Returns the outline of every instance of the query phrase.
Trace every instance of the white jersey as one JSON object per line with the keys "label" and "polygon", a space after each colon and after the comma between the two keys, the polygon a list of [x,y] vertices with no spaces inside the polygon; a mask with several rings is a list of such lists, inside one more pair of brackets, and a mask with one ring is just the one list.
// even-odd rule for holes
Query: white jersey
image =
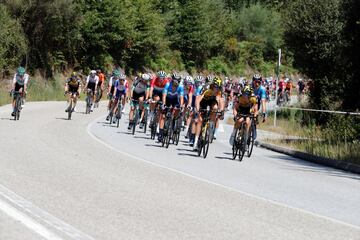
{"label": "white jersey", "polygon": [[90,74],[87,78],[86,82],[87,84],[90,83],[95,83],[97,85],[99,81],[99,78],[96,74],[93,78]]}
{"label": "white jersey", "polygon": [[13,80],[13,84],[17,83],[22,86],[27,84],[29,80],[29,76],[28,74],[24,74],[24,77],[23,78],[19,78],[21,77],[16,73],[14,76]]}

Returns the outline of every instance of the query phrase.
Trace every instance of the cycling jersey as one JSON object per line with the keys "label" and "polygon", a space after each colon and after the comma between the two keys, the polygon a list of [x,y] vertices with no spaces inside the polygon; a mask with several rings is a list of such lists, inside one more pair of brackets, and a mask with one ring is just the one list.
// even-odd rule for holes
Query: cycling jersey
{"label": "cycling jersey", "polygon": [[214,90],[210,89],[209,89],[205,91],[204,91],[203,95],[202,93],[203,99],[209,99],[213,97],[221,96],[221,91],[218,91],[216,94]]}
{"label": "cycling jersey", "polygon": [[236,83],[232,85],[232,89],[233,93],[234,96],[238,96],[240,94],[241,90],[241,85],[237,83]]}
{"label": "cycling jersey", "polygon": [[86,82],[87,84],[87,89],[91,89],[94,93],[95,91],[96,85],[98,84],[99,78],[99,77],[95,75],[93,78],[90,74],[87,78]]}
{"label": "cycling jersey", "polygon": [[169,83],[168,82],[164,88],[163,93],[164,94],[166,95],[166,106],[168,106],[179,107],[180,105],[180,100],[179,102],[180,97],[184,97],[184,89],[183,85],[180,85],[174,90],[172,82]]}
{"label": "cycling jersey", "polygon": [[231,83],[227,83],[226,85],[225,83],[224,90],[226,93],[230,93],[232,89],[232,84]]}
{"label": "cycling jersey", "polygon": [[29,75],[28,74],[24,74],[24,76],[22,77],[16,73],[14,76],[13,81],[14,84],[18,84],[19,86],[23,86],[27,84],[29,79]]}
{"label": "cycling jersey", "polygon": [[266,100],[266,90],[263,86],[259,86],[259,88],[254,88],[254,94],[257,99],[259,109],[261,104],[261,100]]}
{"label": "cycling jersey", "polygon": [[98,84],[98,86],[101,86],[105,80],[105,75],[102,73],[100,73],[97,75],[99,79]]}
{"label": "cycling jersey", "polygon": [[134,92],[134,93],[141,94],[146,93],[146,91],[150,89],[150,84],[145,82],[141,80],[138,80],[133,84],[132,89]]}
{"label": "cycling jersey", "polygon": [[170,79],[168,78],[160,79],[159,77],[155,77],[151,80],[150,87],[153,88],[153,96],[161,96],[163,92],[165,85],[170,82]]}
{"label": "cycling jersey", "polygon": [[114,88],[116,89],[115,98],[118,99],[122,96],[125,96],[128,89],[128,83],[125,79],[124,83],[120,83],[120,80],[116,80],[114,84]]}
{"label": "cycling jersey", "polygon": [[68,91],[71,92],[77,92],[80,86],[81,82],[79,78],[69,78],[67,79]]}

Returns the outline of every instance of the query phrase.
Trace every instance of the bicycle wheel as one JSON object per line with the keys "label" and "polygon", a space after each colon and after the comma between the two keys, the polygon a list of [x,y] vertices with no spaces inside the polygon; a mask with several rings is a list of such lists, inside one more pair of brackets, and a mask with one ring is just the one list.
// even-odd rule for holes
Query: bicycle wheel
{"label": "bicycle wheel", "polygon": [[242,161],[243,158],[245,153],[245,148],[246,142],[244,140],[245,133],[246,129],[245,124],[244,122],[241,126],[241,130],[239,134],[241,134],[241,136],[239,144],[239,161]]}
{"label": "bicycle wheel", "polygon": [[135,115],[133,119],[132,134],[133,135],[135,134],[136,124],[137,126],[139,115],[138,117],[139,113],[137,106],[135,109]]}
{"label": "bicycle wheel", "polygon": [[142,122],[143,120],[143,128],[145,134],[147,130],[147,123],[148,113],[148,109],[144,109],[144,116]]}
{"label": "bicycle wheel", "polygon": [[155,111],[150,123],[151,135],[151,139],[154,140],[156,136],[157,124],[157,119],[156,115],[157,115],[156,111]]}
{"label": "bicycle wheel", "polygon": [[16,119],[14,120],[19,120],[20,116],[21,106],[22,98],[19,96],[18,95],[16,102],[16,112],[15,117]]}
{"label": "bicycle wheel", "polygon": [[250,157],[252,153],[254,144],[254,135],[255,127],[253,123],[254,120],[252,120],[252,122],[249,135],[248,138],[248,144],[247,142],[248,146],[247,157]]}
{"label": "bicycle wheel", "polygon": [[90,101],[89,96],[87,96],[86,101],[86,110],[85,114],[89,114],[90,112]]}
{"label": "bicycle wheel", "polygon": [[239,151],[238,145],[237,132],[236,130],[234,142],[232,148],[232,154],[233,160],[236,158]]}
{"label": "bicycle wheel", "polygon": [[68,112],[68,120],[71,120],[72,110],[72,101],[73,103],[72,99],[70,99],[70,103],[68,109],[67,108]]}
{"label": "bicycle wheel", "polygon": [[213,143],[215,129],[215,125],[214,122],[210,122],[209,124],[209,128],[210,132],[209,130],[210,134],[209,139],[210,143]]}
{"label": "bicycle wheel", "polygon": [[166,148],[168,148],[170,144],[170,142],[172,138],[173,132],[171,128],[167,131],[169,132],[166,134]]}
{"label": "bicycle wheel", "polygon": [[210,128],[209,125],[206,129],[203,149],[203,158],[206,158],[208,153],[210,143],[210,139],[211,131],[210,133]]}
{"label": "bicycle wheel", "polygon": [[203,144],[202,133],[200,133],[200,135],[198,139],[197,148],[197,152],[198,156],[200,156],[202,152]]}

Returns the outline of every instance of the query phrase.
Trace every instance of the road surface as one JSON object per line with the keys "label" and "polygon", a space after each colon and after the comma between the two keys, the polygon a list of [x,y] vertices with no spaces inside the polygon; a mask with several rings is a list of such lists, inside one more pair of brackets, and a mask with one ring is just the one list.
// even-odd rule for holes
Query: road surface
{"label": "road surface", "polygon": [[80,104],[71,121],[65,120],[65,102],[28,103],[22,112],[20,121],[11,121],[9,105],[0,108],[0,239],[196,239],[360,239],[360,176],[313,164],[256,147],[252,157],[239,162],[230,159],[231,147],[227,144],[231,126],[224,125],[218,139],[210,146],[209,155],[206,159],[196,157],[182,136],[178,146],[172,145],[166,150],[143,133],[137,132],[135,136],[129,134],[126,128],[127,121],[122,121],[119,128],[111,126],[104,121],[105,110],[104,103],[90,115],[83,114],[84,104]]}

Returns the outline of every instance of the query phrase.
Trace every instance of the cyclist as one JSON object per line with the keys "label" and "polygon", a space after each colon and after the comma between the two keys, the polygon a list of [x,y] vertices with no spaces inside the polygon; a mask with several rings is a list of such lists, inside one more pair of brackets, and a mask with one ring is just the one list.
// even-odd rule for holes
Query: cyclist
{"label": "cyclist", "polygon": [[214,77],[212,75],[208,75],[207,77],[206,75],[205,82],[203,88],[203,92],[209,89],[210,86],[213,81]]}
{"label": "cyclist", "polygon": [[184,105],[186,108],[186,110],[184,112],[184,117],[187,113],[189,117],[186,122],[185,128],[187,131],[188,126],[191,112],[192,106],[193,97],[194,93],[194,79],[190,76],[186,76],[184,80],[183,86],[184,90]]}
{"label": "cyclist", "polygon": [[[263,120],[264,123],[266,120],[266,89],[261,85],[262,79],[261,75],[259,74],[255,74],[253,77],[253,88],[255,96],[257,100],[257,104],[255,117],[257,117],[258,111],[261,109]],[[257,133],[256,131],[253,138],[256,139]]]}
{"label": "cyclist", "polygon": [[163,71],[159,71],[152,79],[150,83],[150,94],[149,98],[153,100],[150,105],[150,119],[153,119],[154,115],[154,112],[157,102],[160,101],[160,97],[162,97],[163,91],[165,86],[170,80],[167,76],[167,74]]}
{"label": "cyclist", "polygon": [[[144,108],[144,102],[148,100],[149,99],[150,91],[150,80],[151,78],[149,74],[142,74],[139,78],[139,75],[134,82],[133,86],[132,84],[132,89],[130,93],[130,99],[132,100],[130,104],[131,106],[129,114],[129,123],[128,127],[129,131],[132,127],[135,107],[133,100],[139,101],[138,102],[139,106],[141,110],[145,109]],[[144,111],[142,111],[141,121],[140,122],[140,127],[141,129],[146,122],[143,122]]]}
{"label": "cyclist", "polygon": [[[199,96],[196,99],[196,115],[197,120],[196,133],[193,148],[194,151],[197,150],[197,145],[198,139],[201,131],[202,119],[203,121],[201,114],[197,114],[199,113],[200,109],[205,109],[209,106],[212,111],[217,111],[221,100],[222,81],[219,77],[215,77],[213,81],[209,86],[209,89],[205,91]],[[211,113],[211,121],[216,122],[216,115],[213,113]]]}
{"label": "cyclist", "polygon": [[[68,101],[70,104],[70,99],[73,98],[74,105],[72,108],[72,112],[75,109],[78,97],[80,95],[81,89],[81,81],[76,72],[74,72],[70,75],[72,76],[66,80],[65,87],[65,95],[68,94]],[[67,107],[65,111],[66,112],[68,112],[68,108],[70,107]]]}
{"label": "cyclist", "polygon": [[241,90],[243,88],[242,86],[244,85],[245,81],[245,79],[240,79],[238,80],[234,80],[233,85],[232,83],[231,93],[231,97],[233,100],[233,107],[235,106],[239,96],[240,96]]}
{"label": "cyclist", "polygon": [[114,86],[115,82],[119,79],[120,73],[120,71],[118,70],[114,70],[111,77],[110,78],[108,84],[108,88],[107,93],[109,101],[108,104],[108,114],[106,120],[109,121],[110,119],[111,111],[113,104],[113,93],[115,88]]}
{"label": "cyclist", "polygon": [[[238,114],[248,115],[251,113],[255,113],[255,115],[257,110],[256,107],[257,101],[253,90],[250,86],[246,86],[243,90],[238,100],[236,105],[233,109],[233,113],[235,121],[234,127],[229,141],[230,145],[234,145],[234,140],[236,136],[237,131],[240,127],[242,123],[245,119],[246,123],[246,130],[244,139],[246,143],[247,141],[251,124],[251,120],[249,116],[245,118],[241,116],[239,118]],[[247,150],[247,143],[245,146],[245,150]]]}
{"label": "cyclist", "polygon": [[[184,100],[184,90],[183,85],[180,84],[181,78],[178,74],[174,73],[170,82],[167,83],[164,88],[162,96],[162,103],[163,101],[162,110],[166,109],[164,108],[166,107],[170,107],[183,108]],[[163,131],[165,120],[165,116],[166,112],[162,111],[159,121],[159,129],[158,142],[162,142],[163,135]],[[178,109],[174,114],[175,118],[179,113],[180,109]]]}
{"label": "cyclist", "polygon": [[298,84],[298,89],[299,101],[303,100],[302,99],[303,94],[305,87],[305,85],[302,79],[299,79]]}
{"label": "cyclist", "polygon": [[293,87],[291,79],[287,79],[285,86],[285,93],[289,95],[286,95],[290,98],[288,99],[286,100],[289,101],[290,101],[291,94],[292,88]]}
{"label": "cyclist", "polygon": [[104,72],[103,74],[102,72],[99,68],[97,71],[97,75],[99,79],[98,86],[97,86],[99,93],[99,99],[96,100],[101,100],[104,88],[105,76]]}
{"label": "cyclist", "polygon": [[[195,108],[196,98],[201,95],[203,89],[204,81],[204,77],[203,77],[199,75],[195,78],[194,83],[194,89],[192,98],[191,107],[193,110],[189,116],[187,124],[187,128],[188,127],[194,116],[194,112]],[[196,124],[197,124],[195,121],[194,123],[191,130],[191,135],[189,136],[187,136],[188,130],[186,127],[185,131],[186,135],[185,138],[189,138],[190,147],[191,146],[193,146],[195,140]]]}
{"label": "cyclist", "polygon": [[[97,86],[99,81],[99,77],[96,75],[96,71],[95,70],[91,70],[90,74],[87,78],[85,86],[84,91],[88,91],[91,90],[92,98],[93,98],[93,102],[95,102],[95,95],[97,90]],[[92,104],[90,112],[91,111],[92,113],[94,106],[94,104]]]}
{"label": "cyclist", "polygon": [[[13,79],[11,92],[17,91],[15,92],[20,92],[25,95],[27,90],[27,84],[29,80],[29,75],[25,73],[25,68],[21,67],[18,67]],[[13,110],[11,115],[14,116],[15,116],[15,103],[16,99],[14,94],[12,104]]]}
{"label": "cyclist", "polygon": [[[121,100],[122,102],[122,109],[119,109],[123,114],[124,112],[126,100],[128,96],[128,83],[126,79],[126,75],[122,74],[121,73],[116,81],[115,80],[114,87],[113,95],[114,97],[114,106],[112,114],[115,115],[116,112],[118,108],[118,101]],[[113,123],[117,122],[116,121],[115,117],[113,120]]]}
{"label": "cyclist", "polygon": [[224,90],[226,102],[225,103],[225,107],[228,111],[228,107],[230,100],[231,102],[232,96],[231,97],[232,88],[232,83],[227,76],[226,78],[225,76],[224,86]]}

